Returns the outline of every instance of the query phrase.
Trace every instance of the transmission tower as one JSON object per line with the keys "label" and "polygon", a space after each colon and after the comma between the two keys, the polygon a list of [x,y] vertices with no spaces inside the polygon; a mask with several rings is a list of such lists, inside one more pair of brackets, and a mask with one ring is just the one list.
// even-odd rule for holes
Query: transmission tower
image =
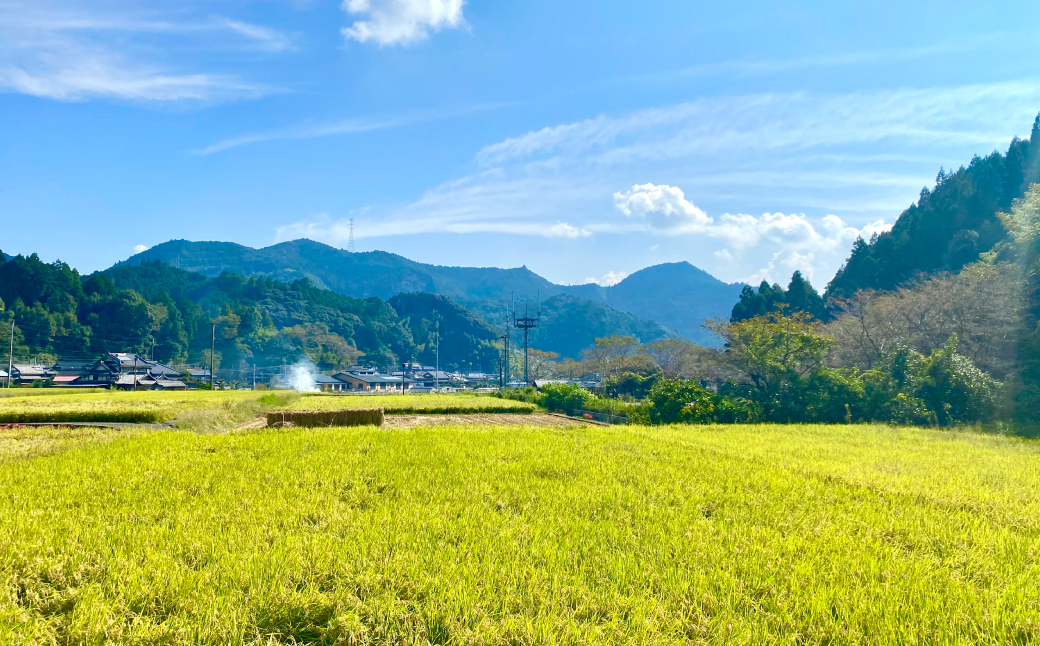
{"label": "transmission tower", "polygon": [[514,308],[513,317],[513,326],[524,331],[524,370],[525,384],[530,386],[528,357],[529,351],[529,331],[534,328],[538,328],[540,321],[540,297],[538,303],[538,311],[535,317],[528,316],[527,305],[525,301],[525,312],[523,317],[517,317]]}
{"label": "transmission tower", "polygon": [[354,218],[349,218],[349,234],[347,248],[348,252],[355,253],[354,230]]}

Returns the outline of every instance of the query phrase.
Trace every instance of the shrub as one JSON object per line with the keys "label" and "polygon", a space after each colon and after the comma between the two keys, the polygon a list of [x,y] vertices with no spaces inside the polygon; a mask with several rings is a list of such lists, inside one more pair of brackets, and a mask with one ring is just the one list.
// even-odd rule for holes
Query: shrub
{"label": "shrub", "polygon": [[596,397],[590,391],[576,384],[550,383],[542,387],[537,403],[544,408],[550,411],[562,410],[566,411],[583,408]]}

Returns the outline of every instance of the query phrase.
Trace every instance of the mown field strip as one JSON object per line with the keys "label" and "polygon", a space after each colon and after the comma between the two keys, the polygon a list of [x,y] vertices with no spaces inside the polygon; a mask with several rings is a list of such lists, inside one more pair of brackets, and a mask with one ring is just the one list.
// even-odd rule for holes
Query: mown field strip
{"label": "mown field strip", "polygon": [[307,411],[320,411],[350,409],[383,408],[386,414],[455,414],[478,413],[530,413],[539,409],[536,405],[524,402],[470,394],[457,394],[426,393],[422,394],[378,395],[305,395],[294,403],[288,410]]}
{"label": "mown field strip", "polygon": [[1013,644],[1040,640],[1040,540],[1032,516],[1040,499],[1038,444],[997,437],[869,427],[764,426],[647,428],[442,426],[405,429],[323,429],[206,436],[172,432],[152,433],[0,465],[0,576],[10,594],[0,599],[0,643],[263,644],[267,643],[830,644]]}
{"label": "mown field strip", "polygon": [[187,410],[223,405],[226,401],[230,403],[259,399],[263,393],[252,391],[198,391],[158,392],[106,391],[99,393],[83,394],[79,393],[54,395],[45,397],[35,396],[12,397],[0,399],[0,423],[112,422],[141,423],[160,423],[172,420]]}

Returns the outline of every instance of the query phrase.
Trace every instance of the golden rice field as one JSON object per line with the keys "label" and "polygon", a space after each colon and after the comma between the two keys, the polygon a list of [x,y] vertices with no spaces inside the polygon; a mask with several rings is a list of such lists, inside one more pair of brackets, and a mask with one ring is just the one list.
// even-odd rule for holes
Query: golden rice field
{"label": "golden rice field", "polygon": [[272,430],[205,435],[175,431],[149,432],[21,453],[0,463],[0,644],[1029,644],[1040,638],[1040,443],[968,432],[897,429],[881,426],[545,427],[515,426],[428,426],[389,430],[371,427]]}
{"label": "golden rice field", "polygon": [[150,391],[141,392],[123,391],[108,391],[85,393],[57,394],[44,397],[32,393],[21,396],[13,396],[0,399],[0,423],[101,422],[156,423],[171,421],[187,410],[221,405],[225,402],[235,402],[260,399],[263,393],[245,390],[241,391],[176,391],[172,392]]}
{"label": "golden rice field", "polygon": [[537,406],[530,403],[472,394],[421,393],[417,394],[380,395],[305,395],[289,407],[290,410],[307,411],[318,411],[363,408],[383,408],[387,414],[443,414],[488,413],[529,413],[537,410]]}

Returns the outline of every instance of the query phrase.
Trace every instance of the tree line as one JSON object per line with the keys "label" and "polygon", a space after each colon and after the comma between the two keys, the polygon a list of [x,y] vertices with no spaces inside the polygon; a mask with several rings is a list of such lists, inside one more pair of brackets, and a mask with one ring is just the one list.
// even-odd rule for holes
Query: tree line
{"label": "tree line", "polygon": [[412,295],[400,295],[395,304],[407,312],[402,316],[391,304],[378,298],[357,299],[319,288],[306,278],[286,283],[267,278],[248,278],[227,272],[213,279],[156,261],[115,268],[83,277],[64,262],[45,263],[35,254],[9,258],[0,253],[0,336],[7,341],[14,320],[14,356],[26,360],[32,357],[47,365],[57,359],[90,359],[104,352],[130,351],[168,363],[209,365],[211,345],[215,347],[215,368],[248,370],[250,365],[291,363],[302,357],[310,358],[324,371],[341,369],[362,360],[387,369],[409,359],[433,361],[434,349],[430,336],[438,319],[450,322],[441,356],[463,368],[479,366],[496,358],[495,331],[465,317],[465,310],[440,297],[427,302]]}

